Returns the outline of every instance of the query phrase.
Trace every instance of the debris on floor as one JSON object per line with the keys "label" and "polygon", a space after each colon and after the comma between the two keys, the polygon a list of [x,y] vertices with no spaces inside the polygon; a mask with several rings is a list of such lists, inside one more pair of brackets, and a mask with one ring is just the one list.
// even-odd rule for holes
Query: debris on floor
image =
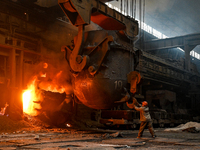
{"label": "debris on floor", "polygon": [[75,149],[99,150],[130,149],[145,149],[149,148],[158,149],[196,149],[200,149],[200,142],[199,135],[186,132],[163,132],[163,129],[158,129],[157,132],[158,138],[152,139],[148,131],[144,131],[144,139],[137,139],[138,130],[119,130],[92,128],[85,129],[78,128],[74,128],[75,123],[69,122],[72,127],[59,128],[55,127],[51,128],[48,127],[36,118],[27,116],[26,121],[23,120],[19,121],[12,121],[9,117],[5,116],[0,116],[0,149],[39,149],[43,150],[64,149],[70,150]]}
{"label": "debris on floor", "polygon": [[186,124],[182,124],[174,128],[168,128],[163,131],[186,131],[194,133],[196,133],[200,132],[200,123],[194,122],[187,122]]}
{"label": "debris on floor", "polygon": [[110,133],[106,133],[101,137],[106,138],[112,138],[123,137],[120,132],[114,132],[116,133],[108,134]]}
{"label": "debris on floor", "polygon": [[15,121],[4,115],[5,116],[0,116],[0,133],[11,133],[16,132],[16,134],[18,130],[22,130],[24,128],[28,128],[32,126],[27,122],[23,120],[19,121]]}
{"label": "debris on floor", "polygon": [[35,135],[34,139],[37,140],[39,140],[39,135]]}
{"label": "debris on floor", "polygon": [[199,131],[195,129],[197,128],[193,127],[189,127],[191,128],[187,128],[181,131],[184,131],[194,133],[198,133]]}

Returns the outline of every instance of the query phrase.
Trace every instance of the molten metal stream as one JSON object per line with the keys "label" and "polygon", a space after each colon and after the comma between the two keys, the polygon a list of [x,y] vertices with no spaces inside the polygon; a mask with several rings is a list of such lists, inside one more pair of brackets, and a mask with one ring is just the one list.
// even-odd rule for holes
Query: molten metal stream
{"label": "molten metal stream", "polygon": [[23,112],[33,116],[37,115],[37,112],[35,108],[39,108],[38,109],[40,108],[38,104],[36,103],[34,103],[35,100],[36,102],[39,97],[40,96],[36,94],[35,87],[36,79],[38,78],[34,78],[34,79],[30,85],[29,84],[27,91],[26,89],[22,96],[23,104]]}

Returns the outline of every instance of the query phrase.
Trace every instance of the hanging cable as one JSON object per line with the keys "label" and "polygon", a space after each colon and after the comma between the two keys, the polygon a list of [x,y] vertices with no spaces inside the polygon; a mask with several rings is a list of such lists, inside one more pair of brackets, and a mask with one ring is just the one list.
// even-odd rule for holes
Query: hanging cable
{"label": "hanging cable", "polygon": [[132,0],[132,6],[131,4],[132,8],[132,16],[131,14],[132,18],[134,18],[133,14],[134,16],[134,0]]}
{"label": "hanging cable", "polygon": [[[142,48],[142,11],[143,13],[142,8],[142,0],[140,0],[139,9],[139,46],[141,50]],[[139,69],[139,74],[141,69],[140,66],[140,55],[138,55],[138,59],[139,63],[138,61]]]}
{"label": "hanging cable", "polygon": [[[135,0],[133,0],[133,9],[132,7],[133,11],[133,17],[135,20],[136,16],[136,9],[137,1]],[[133,66],[135,66],[134,61],[133,59],[132,61],[132,69],[133,71],[135,67]],[[133,52],[135,48],[135,44],[133,40],[133,50],[132,50]],[[133,53],[132,55],[134,55]]]}
{"label": "hanging cable", "polygon": [[136,0],[135,0],[134,9],[134,20],[136,17]]}
{"label": "hanging cable", "polygon": [[129,15],[128,2],[128,0],[127,1],[127,8],[126,6],[127,12],[127,17]]}
{"label": "hanging cable", "polygon": [[[135,67],[134,60],[134,51],[135,47],[134,40],[130,40],[130,44],[132,45],[130,52],[130,71],[134,71],[134,65]],[[135,18],[136,4],[136,0],[132,0],[132,3],[130,3],[130,10],[131,8],[132,12],[131,11],[130,14],[134,20]],[[131,14],[132,13],[132,16]]]}
{"label": "hanging cable", "polygon": [[[132,49],[130,49],[129,55],[130,65],[129,63],[130,67],[130,71],[132,71],[132,56],[131,52],[132,54]],[[130,44],[133,44],[131,42],[133,41],[131,40],[130,39]],[[130,6],[130,8],[131,8],[131,7]],[[131,18],[130,17],[130,19],[131,19]],[[133,46],[132,45],[132,47],[133,47]]]}
{"label": "hanging cable", "polygon": [[131,8],[132,4],[132,0],[130,0],[129,3],[129,15],[132,19],[132,9]]}
{"label": "hanging cable", "polygon": [[145,46],[144,42],[145,38],[144,26],[145,18],[145,0],[143,0],[143,1],[143,51],[145,47],[144,46]]}
{"label": "hanging cable", "polygon": [[121,0],[120,9],[122,14],[122,0]]}
{"label": "hanging cable", "polygon": [[124,16],[126,12],[126,5],[125,0],[124,1]]}
{"label": "hanging cable", "polygon": [[[135,48],[134,39],[132,42],[132,46],[131,59],[131,71],[134,71],[134,64],[135,66],[134,61],[134,55],[133,57],[134,54],[133,53]],[[135,5],[136,7],[136,0],[135,1],[133,0],[132,1],[132,18],[135,19],[135,15],[134,17],[135,13],[135,7],[136,9]]]}
{"label": "hanging cable", "polygon": [[[141,17],[140,20],[140,25],[141,23],[140,28],[140,32],[142,32],[140,38],[140,47],[143,51],[145,47],[144,46],[145,34],[144,29],[145,15],[145,0],[143,0],[143,4],[142,11],[143,9],[142,14],[140,17]],[[139,68],[139,72],[140,74],[142,67],[141,69],[142,65],[141,67],[141,60],[140,62],[142,55],[139,55],[138,58],[139,64],[138,62]]]}

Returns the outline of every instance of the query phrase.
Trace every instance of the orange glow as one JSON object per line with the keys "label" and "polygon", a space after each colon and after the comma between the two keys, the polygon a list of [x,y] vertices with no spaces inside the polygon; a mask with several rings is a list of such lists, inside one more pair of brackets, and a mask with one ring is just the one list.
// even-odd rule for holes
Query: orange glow
{"label": "orange glow", "polygon": [[41,77],[46,77],[46,73],[42,74],[41,73]]}
{"label": "orange glow", "polygon": [[36,94],[35,83],[37,78],[35,78],[30,85],[29,85],[27,90],[25,90],[22,96],[23,102],[23,112],[27,113],[28,114],[33,116],[37,115],[37,112],[35,108],[39,109],[40,107],[41,106],[33,101],[37,101],[37,100],[39,97],[40,96]]}
{"label": "orange glow", "polygon": [[67,127],[71,127],[71,125],[67,123],[66,125]]}
{"label": "orange glow", "polygon": [[66,90],[65,89],[64,87],[59,87],[59,88],[53,85],[48,85],[45,89],[46,91],[57,92],[62,93]]}
{"label": "orange glow", "polygon": [[27,112],[29,107],[29,103],[31,103],[31,90],[26,90],[23,94],[23,108],[24,112]]}
{"label": "orange glow", "polygon": [[4,115],[6,110],[6,109],[9,105],[6,103],[4,108],[1,108],[0,115]]}
{"label": "orange glow", "polygon": [[36,102],[40,101],[38,102],[42,101],[42,97],[40,97],[40,93],[37,92],[40,92],[36,89],[38,89],[38,87],[43,90],[48,91],[55,92],[64,93],[66,89],[63,87],[62,82],[59,82],[60,77],[62,73],[62,71],[59,71],[54,77],[51,81],[43,80],[37,78],[40,77],[45,77],[48,75],[45,73],[43,74],[40,72],[39,76],[35,76],[32,81],[27,87],[28,87],[24,92],[22,96],[23,100],[23,112],[33,116],[36,116],[37,114],[37,109],[41,109],[41,107],[39,103]]}
{"label": "orange glow", "polygon": [[62,82],[61,84],[59,80],[61,76],[61,75],[63,72],[64,71],[59,71],[54,77],[51,82],[45,81],[41,82],[39,85],[40,88],[46,90],[46,91],[57,92],[61,93],[65,92],[65,87],[62,86]]}
{"label": "orange glow", "polygon": [[43,68],[48,68],[48,64],[46,63],[44,63],[43,66]]}
{"label": "orange glow", "polygon": [[56,77],[59,77],[62,73],[64,71],[60,71],[60,72],[56,74]]}

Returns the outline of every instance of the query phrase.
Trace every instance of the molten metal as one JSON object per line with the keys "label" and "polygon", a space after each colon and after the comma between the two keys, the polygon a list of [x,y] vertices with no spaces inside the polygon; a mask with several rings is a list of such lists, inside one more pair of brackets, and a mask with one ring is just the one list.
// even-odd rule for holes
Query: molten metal
{"label": "molten metal", "polygon": [[66,125],[67,127],[71,127],[71,125],[67,123]]}
{"label": "molten metal", "polygon": [[33,116],[37,115],[36,107],[38,110],[40,107],[40,105],[36,103],[33,102],[36,101],[40,98],[38,94],[36,92],[35,87],[37,86],[35,86],[37,78],[34,78],[34,79],[30,85],[29,85],[27,90],[24,92],[22,96],[23,100],[23,112],[27,113],[28,114]]}
{"label": "molten metal", "polygon": [[23,108],[24,112],[28,113],[28,108],[30,107],[29,103],[31,103],[31,90],[26,90],[23,94]]}
{"label": "molten metal", "polygon": [[[60,71],[50,80],[52,81],[47,81],[45,80],[47,74],[45,73],[34,76],[32,81],[28,86],[27,90],[25,90],[22,96],[23,100],[23,112],[33,116],[36,116],[37,114],[37,110],[41,109],[41,107],[39,103],[37,103],[42,101],[42,97],[40,97],[40,94],[38,88],[42,89],[46,91],[57,92],[61,93],[65,92],[66,88],[67,87],[63,87],[59,80],[62,73],[62,71]],[[43,77],[44,79],[43,81],[41,78],[39,80],[38,77]],[[46,63],[45,67],[48,67],[48,64]]]}

